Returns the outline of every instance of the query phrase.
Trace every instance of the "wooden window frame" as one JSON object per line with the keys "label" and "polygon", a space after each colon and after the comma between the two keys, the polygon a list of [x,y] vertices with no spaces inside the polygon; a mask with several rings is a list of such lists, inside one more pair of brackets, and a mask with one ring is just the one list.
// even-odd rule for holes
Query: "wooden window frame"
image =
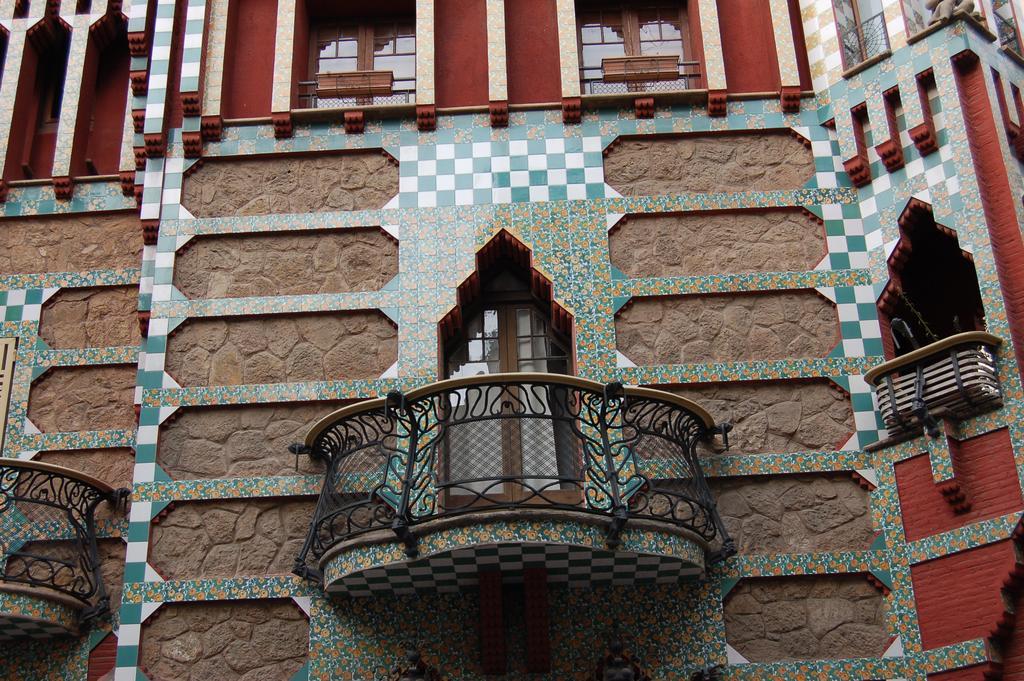
{"label": "wooden window frame", "polygon": [[583,44],[582,27],[579,18],[583,13],[591,11],[609,12],[617,11],[620,17],[623,34],[623,57],[642,57],[639,23],[639,11],[647,9],[656,9],[660,6],[678,5],[682,50],[680,61],[692,60],[694,40],[690,30],[690,20],[687,0],[666,0],[662,3],[655,1],[641,5],[612,0],[596,0],[588,2],[579,2],[576,6],[576,25],[577,51],[581,73],[584,69],[583,60]]}

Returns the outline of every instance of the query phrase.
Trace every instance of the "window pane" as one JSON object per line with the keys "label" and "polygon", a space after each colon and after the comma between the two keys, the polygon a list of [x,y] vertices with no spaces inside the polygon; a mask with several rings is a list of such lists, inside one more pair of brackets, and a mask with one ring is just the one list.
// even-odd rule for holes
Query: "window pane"
{"label": "window pane", "polygon": [[340,41],[337,43],[338,57],[350,57],[355,58],[358,54],[358,42],[354,39],[345,39]]}
{"label": "window pane", "polygon": [[587,68],[600,68],[603,59],[607,57],[619,57],[624,56],[625,52],[623,43],[616,45],[587,45],[583,46],[583,66]]}
{"label": "window pane", "polygon": [[516,310],[516,326],[517,336],[523,337],[531,335],[531,329],[530,310],[521,308]]}
{"label": "window pane", "polygon": [[648,55],[675,55],[682,58],[682,45],[681,41],[667,40],[657,41],[641,42],[641,54]]}
{"label": "window pane", "polygon": [[484,311],[483,320],[483,329],[485,337],[496,338],[498,334],[498,314],[496,310],[490,309]]}
{"label": "window pane", "polygon": [[521,361],[534,358],[534,356],[531,350],[531,346],[530,339],[520,339],[517,344],[518,348],[517,351],[519,360]]}
{"label": "window pane", "polygon": [[394,53],[395,41],[393,37],[381,37],[377,36],[374,40],[373,50],[375,55],[390,55]]}
{"label": "window pane", "polygon": [[622,43],[624,39],[621,23],[617,21],[613,24],[609,25],[607,24],[603,26],[602,36],[604,43]]}
{"label": "window pane", "polygon": [[318,73],[338,73],[355,71],[357,66],[357,62],[355,58],[336,58],[332,59],[325,59],[319,60],[318,67]]}
{"label": "window pane", "polygon": [[401,55],[395,56],[374,57],[373,65],[374,70],[388,70],[392,71],[396,80],[403,79],[413,79],[415,76],[415,60],[413,55]]}
{"label": "window pane", "polygon": [[408,37],[401,37],[396,40],[396,52],[404,54],[415,54],[415,38],[411,36]]}
{"label": "window pane", "polygon": [[320,43],[318,46],[319,59],[332,58],[336,56],[336,42],[329,42],[327,43]]}

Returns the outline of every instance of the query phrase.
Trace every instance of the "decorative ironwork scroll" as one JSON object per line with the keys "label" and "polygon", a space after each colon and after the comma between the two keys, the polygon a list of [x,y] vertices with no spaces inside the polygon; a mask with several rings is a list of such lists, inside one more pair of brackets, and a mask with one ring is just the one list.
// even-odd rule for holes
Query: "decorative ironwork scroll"
{"label": "decorative ironwork scroll", "polygon": [[694,451],[699,440],[720,431],[698,405],[663,391],[602,384],[562,375],[515,373],[450,380],[344,408],[315,424],[304,443],[291,448],[327,462],[324,485],[307,540],[296,562],[295,573],[316,580],[322,579],[315,565],[330,548],[372,531],[391,530],[402,540],[410,557],[417,555],[415,526],[429,520],[496,509],[553,508],[608,517],[607,544],[615,549],[624,526],[631,517],[654,520],[691,531],[709,545],[720,542],[719,556],[733,551]]}

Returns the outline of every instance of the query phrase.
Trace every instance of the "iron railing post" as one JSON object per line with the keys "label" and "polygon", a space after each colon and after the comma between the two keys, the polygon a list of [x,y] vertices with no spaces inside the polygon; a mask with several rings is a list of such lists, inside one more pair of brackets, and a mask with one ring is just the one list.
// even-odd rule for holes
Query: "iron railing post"
{"label": "iron railing post", "polygon": [[405,452],[405,471],[403,477],[403,486],[398,508],[391,528],[405,546],[405,553],[410,559],[418,556],[418,548],[417,537],[411,530],[412,519],[409,510],[409,503],[410,491],[415,474],[416,454],[418,450],[419,430],[419,424],[408,405],[405,395],[399,391],[392,391],[387,396],[387,403],[390,407],[397,401],[399,409],[408,420],[408,445]]}
{"label": "iron railing post", "polygon": [[611,511],[612,519],[606,534],[606,542],[610,549],[616,549],[621,542],[621,533],[629,517],[628,509],[622,501],[618,481],[618,472],[612,452],[609,437],[608,408],[610,400],[616,396],[624,394],[623,385],[619,382],[612,382],[604,386],[603,396],[600,412],[600,423],[602,447],[605,466],[605,474],[611,499]]}

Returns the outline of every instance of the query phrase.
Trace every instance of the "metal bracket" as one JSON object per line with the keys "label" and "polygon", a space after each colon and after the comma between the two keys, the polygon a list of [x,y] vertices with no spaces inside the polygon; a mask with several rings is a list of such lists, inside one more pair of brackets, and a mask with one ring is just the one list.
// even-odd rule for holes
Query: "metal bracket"
{"label": "metal bracket", "polygon": [[323,575],[320,570],[310,567],[300,560],[297,560],[293,567],[292,573],[302,578],[315,583],[322,587],[323,585]]}
{"label": "metal bracket", "polygon": [[628,508],[622,504],[614,508],[612,512],[612,520],[606,532],[606,543],[609,548],[615,550],[621,543],[621,533],[628,519],[629,515]]}
{"label": "metal bracket", "polygon": [[728,434],[733,428],[733,424],[727,421],[713,427],[710,432],[715,435],[721,435],[725,451],[729,451],[730,447]]}
{"label": "metal bracket", "polygon": [[410,529],[406,520],[400,517],[396,517],[392,525],[392,530],[405,546],[405,555],[409,558],[415,558],[419,556],[418,543],[418,537]]}

